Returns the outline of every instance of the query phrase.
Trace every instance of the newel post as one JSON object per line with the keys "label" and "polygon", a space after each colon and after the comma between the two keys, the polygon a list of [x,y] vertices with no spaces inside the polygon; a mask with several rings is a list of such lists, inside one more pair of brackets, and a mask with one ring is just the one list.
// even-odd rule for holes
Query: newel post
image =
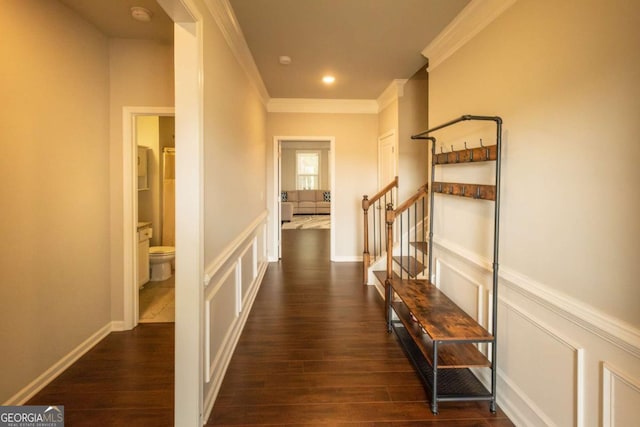
{"label": "newel post", "polygon": [[393,226],[395,219],[395,212],[393,208],[393,204],[389,203],[386,207],[386,211],[385,220],[387,228],[387,238],[386,247],[387,263],[386,268],[387,274],[385,282],[385,310],[387,327],[388,331],[391,331],[391,305],[393,296],[392,293],[392,288],[390,284],[393,276]]}
{"label": "newel post", "polygon": [[370,205],[367,195],[363,195],[362,205],[364,220],[364,238],[363,261],[363,284],[368,284],[368,269],[370,265],[369,241],[368,234],[368,210]]}

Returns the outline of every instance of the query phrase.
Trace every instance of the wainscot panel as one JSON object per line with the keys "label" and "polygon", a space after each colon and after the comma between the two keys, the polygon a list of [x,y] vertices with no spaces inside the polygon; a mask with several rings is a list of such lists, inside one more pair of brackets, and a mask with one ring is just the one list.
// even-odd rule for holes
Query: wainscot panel
{"label": "wainscot panel", "polygon": [[638,421],[638,414],[637,410],[640,406],[640,380],[632,377],[605,362],[602,364],[603,378],[602,404],[603,410],[603,427],[626,426],[637,425]]}
{"label": "wainscot panel", "polygon": [[[498,335],[498,404],[518,426],[610,426],[633,425],[640,416],[640,331],[565,295],[557,293],[553,288],[501,265],[499,278]],[[453,293],[452,297],[490,328],[491,313],[487,304],[492,296],[489,290],[491,271],[490,261],[459,246],[436,236],[434,240],[434,257],[438,260],[431,278],[446,292]],[[455,282],[453,291],[445,281]],[[488,385],[487,378],[480,377]]]}
{"label": "wainscot panel", "polygon": [[204,414],[203,419],[208,419],[223,380],[226,370],[258,291],[267,267],[266,222],[268,213],[264,212],[224,250],[222,255],[215,259],[205,271],[204,294],[204,321],[205,338],[203,359],[204,367]]}

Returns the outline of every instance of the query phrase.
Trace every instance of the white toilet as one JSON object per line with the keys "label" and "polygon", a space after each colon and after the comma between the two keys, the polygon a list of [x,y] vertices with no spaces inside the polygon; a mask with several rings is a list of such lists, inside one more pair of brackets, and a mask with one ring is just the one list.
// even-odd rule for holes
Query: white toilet
{"label": "white toilet", "polygon": [[172,277],[172,263],[175,257],[175,247],[171,246],[151,246],[149,249],[149,260],[151,272],[150,277],[150,281],[162,281]]}

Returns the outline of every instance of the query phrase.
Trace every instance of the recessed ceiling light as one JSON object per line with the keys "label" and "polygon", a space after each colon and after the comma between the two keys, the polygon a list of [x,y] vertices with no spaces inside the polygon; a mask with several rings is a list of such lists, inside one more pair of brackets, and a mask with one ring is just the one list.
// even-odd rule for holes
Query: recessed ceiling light
{"label": "recessed ceiling light", "polygon": [[280,56],[279,59],[280,64],[285,65],[289,65],[291,62],[291,58],[288,56]]}
{"label": "recessed ceiling light", "polygon": [[137,6],[135,6],[130,9],[132,18],[138,21],[143,22],[150,22],[153,14],[150,10],[143,7]]}
{"label": "recessed ceiling light", "polygon": [[322,80],[325,84],[331,84],[335,82],[335,77],[330,75],[327,75],[323,77]]}

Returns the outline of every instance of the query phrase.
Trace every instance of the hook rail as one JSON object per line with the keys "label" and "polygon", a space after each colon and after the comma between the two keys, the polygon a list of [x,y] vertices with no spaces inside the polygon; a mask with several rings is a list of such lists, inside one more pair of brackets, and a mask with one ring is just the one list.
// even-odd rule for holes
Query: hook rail
{"label": "hook rail", "polygon": [[496,187],[492,185],[461,183],[439,182],[434,182],[432,186],[432,191],[436,193],[465,197],[477,199],[496,201]]}
{"label": "hook rail", "polygon": [[442,146],[441,149],[441,153],[437,154],[432,158],[435,165],[475,162],[493,161],[497,160],[497,145],[493,145],[491,146],[485,146],[473,148],[468,148],[447,152],[442,151]]}

